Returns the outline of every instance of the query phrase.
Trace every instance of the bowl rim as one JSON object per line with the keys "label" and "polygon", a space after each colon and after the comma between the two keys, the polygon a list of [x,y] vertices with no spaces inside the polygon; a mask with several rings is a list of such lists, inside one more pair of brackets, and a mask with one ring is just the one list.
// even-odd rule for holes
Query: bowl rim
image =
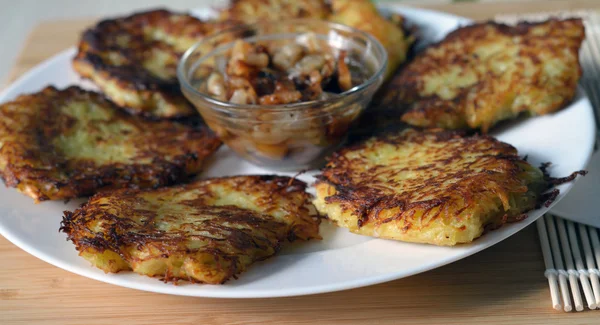
{"label": "bowl rim", "polygon": [[[387,70],[388,60],[388,54],[386,49],[377,38],[368,33],[353,27],[338,23],[324,20],[314,19],[299,18],[283,21],[278,21],[262,22],[250,24],[243,24],[228,28],[209,35],[201,40],[197,42],[184,52],[179,61],[177,68],[177,76],[181,87],[213,105],[213,109],[218,110],[231,111],[253,109],[260,109],[272,111],[288,111],[309,108],[326,103],[332,103],[358,93],[362,92],[382,78]],[[252,104],[236,104],[219,100],[215,98],[202,93],[195,89],[190,83],[186,75],[185,66],[192,54],[200,47],[205,44],[209,44],[212,40],[228,33],[265,26],[277,24],[295,25],[299,24],[310,25],[315,23],[330,26],[337,29],[352,33],[358,34],[369,41],[382,55],[382,63],[378,70],[373,73],[367,80],[357,85],[346,91],[336,95],[335,97],[287,104],[270,105]],[[221,44],[218,46],[225,46],[233,43],[239,39]],[[207,55],[203,55],[197,61],[204,59]],[[265,35],[276,35],[284,33],[273,33]],[[208,55],[214,55],[211,50]]]}

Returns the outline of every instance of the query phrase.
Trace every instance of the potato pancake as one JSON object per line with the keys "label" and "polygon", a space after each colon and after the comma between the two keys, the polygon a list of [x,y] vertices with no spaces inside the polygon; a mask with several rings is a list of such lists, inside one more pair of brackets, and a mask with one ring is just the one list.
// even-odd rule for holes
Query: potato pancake
{"label": "potato pancake", "polygon": [[584,27],[580,19],[570,19],[562,20],[552,19],[544,22],[534,23],[522,22],[515,26],[509,26],[492,22],[482,23],[460,28],[449,34],[440,42],[426,49],[396,75],[383,93],[383,100],[375,104],[398,110],[406,110],[401,119],[409,124],[422,127],[438,127],[452,129],[480,129],[485,132],[499,121],[516,117],[521,114],[540,115],[551,113],[563,107],[572,100],[576,92],[577,83],[582,73],[579,63],[578,52],[584,38]]}
{"label": "potato pancake", "polygon": [[525,213],[535,208],[543,200],[542,193],[550,186],[540,169],[533,167],[518,156],[516,148],[487,136],[464,136],[455,131],[432,130],[420,131],[409,129],[402,132],[376,138],[341,150],[332,157],[316,183],[317,197],[314,203],[318,211],[336,224],[358,234],[404,241],[442,245],[452,245],[471,242],[487,230],[499,227],[505,223],[526,218]]}
{"label": "potato pancake", "polygon": [[360,30],[368,33],[378,39],[385,48],[388,54],[388,64],[386,74],[386,78],[390,77],[397,69],[400,65],[406,61],[408,52],[414,42],[414,38],[404,27],[404,18],[400,15],[394,14],[387,18],[381,15],[373,2],[369,0],[331,0],[333,14],[328,19],[335,22],[356,28]]}
{"label": "potato pancake", "polygon": [[222,144],[206,127],[186,125],[169,121],[154,121],[128,114],[100,94],[75,87],[59,90],[53,87],[47,87],[38,93],[23,95],[13,101],[0,106],[0,176],[7,186],[16,187],[19,191],[32,197],[35,201],[65,199],[91,195],[100,190],[129,187],[152,188],[173,184],[184,180],[200,171],[204,160]]}
{"label": "potato pancake", "polygon": [[73,212],[65,212],[61,229],[75,245],[80,255],[105,272],[116,272],[127,270],[153,277],[160,277],[165,281],[187,280],[200,283],[221,284],[245,270],[253,263],[273,256],[285,241],[319,239],[319,220],[316,212],[310,201],[311,196],[305,192],[306,183],[287,177],[261,175],[257,176],[235,176],[198,181],[185,185],[154,190],[122,190],[94,195],[87,204]]}
{"label": "potato pancake", "polygon": [[369,0],[303,0],[299,1],[285,0],[232,0],[229,7],[221,12],[220,19],[225,21],[230,20],[250,23],[300,18],[308,18],[326,20],[339,23],[359,29],[372,35],[379,40],[386,49],[388,54],[388,60],[387,75],[390,76],[406,58],[408,51],[414,40],[404,28],[404,19],[399,15],[393,15],[388,18],[382,16],[378,11],[376,6]]}
{"label": "potato pancake", "polygon": [[220,20],[225,21],[237,21],[245,23],[254,23],[264,21],[274,21],[299,18],[326,19],[331,13],[331,9],[326,0],[230,0],[229,6],[220,12]]}
{"label": "potato pancake", "polygon": [[73,67],[82,76],[91,80],[112,100],[132,113],[162,118],[174,118],[195,115],[195,110],[182,95],[176,75],[176,69],[180,57],[187,49],[207,35],[233,25],[225,22],[205,22],[186,14],[173,13],[163,9],[137,13],[126,17],[100,21],[96,26],[85,31],[79,44],[79,50],[73,61]]}

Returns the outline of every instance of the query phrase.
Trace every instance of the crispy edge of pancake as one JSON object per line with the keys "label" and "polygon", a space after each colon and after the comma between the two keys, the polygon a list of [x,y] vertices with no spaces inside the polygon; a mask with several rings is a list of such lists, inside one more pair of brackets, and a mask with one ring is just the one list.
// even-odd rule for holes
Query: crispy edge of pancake
{"label": "crispy edge of pancake", "polygon": [[[116,105],[102,95],[73,86],[62,90],[50,86],[37,93],[22,95],[10,102],[0,105],[0,177],[7,187],[13,187],[37,201],[67,199],[91,195],[100,190],[128,187],[158,187],[173,184],[187,179],[201,170],[205,160],[221,146],[220,140],[205,126],[190,126],[168,121],[154,121],[127,114]],[[51,141],[68,131],[73,118],[64,114],[58,114],[63,106],[79,102],[97,105],[114,113],[117,119],[124,119],[159,131],[172,132],[173,127],[182,128],[173,135],[187,136],[181,143],[195,147],[185,150],[168,160],[157,155],[150,164],[134,164],[117,163],[97,166],[93,161],[81,159],[66,160]],[[152,139],[155,145],[171,149],[173,139],[164,137]],[[59,177],[64,172],[64,180]]]}
{"label": "crispy edge of pancake", "polygon": [[[72,62],[73,69],[83,77],[91,80],[112,100],[132,113],[158,118],[178,118],[197,115],[196,111],[183,95],[176,77],[166,79],[156,76],[136,61],[127,63],[123,65],[116,65],[101,56],[111,52],[127,57],[129,51],[149,51],[152,42],[162,42],[162,40],[147,41],[142,34],[145,27],[152,26],[163,30],[164,34],[179,32],[185,37],[198,39],[219,29],[223,29],[233,26],[230,22],[204,22],[188,14],[172,12],[162,9],[138,12],[128,16],[103,20],[84,32],[79,43],[78,52]],[[128,33],[132,40],[130,44],[143,48],[120,48],[111,43],[114,35],[122,32]],[[162,44],[154,45],[155,49],[159,45],[163,51],[168,50],[174,55],[180,56],[184,51],[175,50],[174,46],[165,41]],[[172,17],[182,17],[182,22],[172,23]],[[135,31],[128,30],[136,27]]]}
{"label": "crispy edge of pancake", "polygon": [[[82,257],[106,272],[116,272],[128,270],[169,281],[186,280],[195,283],[221,284],[243,272],[253,263],[273,256],[284,241],[320,239],[318,232],[320,220],[310,201],[311,196],[305,192],[306,183],[287,177],[268,175],[251,175],[209,179],[181,186],[151,190],[120,190],[113,193],[97,194],[85,205],[73,212],[65,211],[60,230],[66,233]],[[160,231],[150,223],[163,206],[152,206],[144,199],[144,195],[156,195],[167,201],[176,195],[184,198],[177,202],[191,211],[183,210],[186,216],[199,212],[198,219],[210,214],[215,219],[204,220],[199,224],[185,223],[186,227],[193,230],[193,234],[182,230]],[[219,192],[228,189],[234,193],[257,196],[251,204],[244,200],[219,202],[226,195]],[[132,219],[132,215],[140,219],[137,225]],[[95,232],[101,223],[104,231]],[[197,197],[189,197],[196,190]],[[196,250],[193,245],[201,245]],[[143,210],[147,207],[153,211]],[[160,220],[165,221],[165,215]],[[202,246],[202,241],[208,245]]]}
{"label": "crispy edge of pancake", "polygon": [[[135,80],[124,78],[122,74],[115,73],[113,67],[106,64],[93,54],[83,54],[85,50],[80,50],[79,54],[73,59],[72,65],[75,71],[83,77],[91,80],[112,100],[130,113],[158,118],[181,118],[196,115],[194,108],[185,98],[179,89],[179,83],[173,82],[158,80],[149,76],[139,78]],[[80,44],[80,48],[86,46]]]}
{"label": "crispy edge of pancake", "polygon": [[[524,219],[529,211],[539,206],[549,198],[542,194],[548,187],[549,182],[544,173],[517,156],[516,148],[486,136],[465,137],[459,132],[435,130],[418,131],[409,129],[395,136],[391,135],[375,138],[340,151],[332,157],[315,184],[317,195],[314,203],[318,211],[339,226],[359,234],[404,241],[440,245],[454,245],[473,241],[486,231],[500,227],[505,223]],[[479,172],[473,177],[456,176],[454,188],[444,189],[444,184],[437,183],[435,177],[417,180],[423,183],[416,190],[391,194],[384,191],[391,184],[385,184],[371,177],[380,171],[374,165],[360,172],[356,170],[364,167],[368,164],[360,159],[349,159],[346,154],[354,152],[363,156],[383,150],[385,145],[396,149],[408,141],[411,145],[422,146],[427,140],[443,146],[437,149],[430,146],[422,147],[415,150],[432,150],[428,154],[435,155],[435,150],[450,150],[454,152],[438,171],[442,176],[444,164],[456,164],[464,152],[469,152],[479,142],[485,145],[486,156],[480,155],[479,164],[485,159],[491,159],[488,166],[484,165],[485,172]],[[422,170],[431,170],[432,165],[405,166],[403,170],[391,170],[389,180],[397,172],[418,172]],[[420,195],[433,195],[425,199],[419,199]]]}
{"label": "crispy edge of pancake", "polygon": [[[576,31],[577,35],[566,34],[562,37],[575,38],[580,47],[584,37],[584,27],[580,19],[572,18],[563,20],[551,19],[546,21],[533,23],[527,22],[521,22],[514,26],[511,26],[490,21],[466,26],[451,32],[442,40],[431,45],[421,53],[416,55],[415,59],[399,70],[391,80],[380,92],[380,99],[375,101],[374,105],[384,110],[396,110],[402,121],[418,127],[439,127],[449,129],[466,129],[480,128],[484,133],[496,123],[502,120],[513,117],[522,112],[528,110],[526,106],[520,107],[517,112],[510,111],[508,115],[506,109],[499,110],[492,115],[489,121],[468,117],[475,114],[474,110],[466,111],[465,101],[469,90],[477,85],[470,85],[453,99],[443,99],[436,95],[421,96],[420,82],[424,72],[414,68],[427,58],[428,51],[437,51],[468,39],[472,40],[480,34],[483,28],[490,27],[500,34],[512,36],[525,35],[533,29],[547,25],[556,25],[569,24]],[[562,108],[570,102],[576,93],[577,78],[566,77],[569,81],[561,91],[563,100],[553,102],[541,109],[529,110],[532,115],[541,115],[550,113]],[[574,54],[577,65],[574,71],[577,77],[582,75],[577,54]],[[460,65],[460,54],[454,53],[456,64]],[[554,36],[550,30],[548,37]],[[544,91],[543,87],[538,87],[540,91]]]}

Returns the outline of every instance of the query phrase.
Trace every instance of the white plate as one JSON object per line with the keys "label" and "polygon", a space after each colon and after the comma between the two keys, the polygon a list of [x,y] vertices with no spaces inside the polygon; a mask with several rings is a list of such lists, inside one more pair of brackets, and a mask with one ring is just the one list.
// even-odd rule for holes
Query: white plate
{"label": "white plate", "polygon": [[[0,234],[27,252],[49,263],[74,273],[109,283],[131,288],[162,293],[193,296],[239,298],[293,296],[335,291],[370,285],[405,277],[432,269],[463,258],[495,244],[519,231],[542,215],[548,208],[531,212],[526,220],[503,227],[484,236],[471,244],[454,247],[439,247],[377,239],[351,234],[344,229],[338,229],[325,222],[321,229],[324,240],[288,247],[276,257],[253,266],[237,280],[233,280],[222,286],[190,284],[174,285],[131,273],[105,274],[78,256],[74,247],[58,229],[63,210],[73,210],[82,202],[46,202],[35,205],[30,198],[18,193],[14,189],[0,188]],[[588,100],[580,93],[572,105],[555,114],[516,122],[495,135],[502,140],[512,144],[534,164],[549,161],[555,162],[551,173],[562,176],[583,168],[591,153],[594,136],[593,116]],[[26,74],[0,95],[0,103],[10,100],[22,93],[35,92],[49,84],[61,87],[76,83],[92,89],[92,84],[81,81],[71,68],[70,60],[76,51],[72,48],[43,63]],[[397,7],[387,7],[405,15],[408,20],[421,26],[424,39],[431,41],[438,39],[467,20],[457,17],[430,11]],[[227,148],[222,148],[208,167],[204,176],[214,176],[271,172],[253,166],[235,157]],[[570,188],[571,184],[562,185],[559,201]],[[299,178],[312,183],[314,172]],[[210,11],[202,10],[198,14],[207,15]]]}

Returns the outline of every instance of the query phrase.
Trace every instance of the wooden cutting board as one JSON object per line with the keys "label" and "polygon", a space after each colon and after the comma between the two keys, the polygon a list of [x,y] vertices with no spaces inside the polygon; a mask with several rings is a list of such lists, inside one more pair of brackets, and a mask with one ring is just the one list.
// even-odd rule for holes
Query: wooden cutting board
{"label": "wooden cutting board", "polygon": [[[528,227],[524,231],[489,249],[453,264],[419,275],[375,286],[327,294],[288,298],[232,300],[195,298],[163,295],[132,290],[103,283],[73,274],[48,264],[26,253],[0,236],[0,324],[167,324],[368,324],[375,323],[404,324],[586,324],[600,324],[600,311],[588,311],[577,313],[556,312],[551,308],[547,280],[543,277],[544,267],[535,227]],[[11,81],[40,62],[74,44],[81,30],[94,20],[45,22],[35,29],[27,40],[13,70]],[[600,9],[600,1],[581,0],[577,1],[513,1],[506,3],[478,4],[465,3],[433,6],[433,9],[450,12],[479,19],[488,19],[499,13],[531,12],[545,10]]]}

